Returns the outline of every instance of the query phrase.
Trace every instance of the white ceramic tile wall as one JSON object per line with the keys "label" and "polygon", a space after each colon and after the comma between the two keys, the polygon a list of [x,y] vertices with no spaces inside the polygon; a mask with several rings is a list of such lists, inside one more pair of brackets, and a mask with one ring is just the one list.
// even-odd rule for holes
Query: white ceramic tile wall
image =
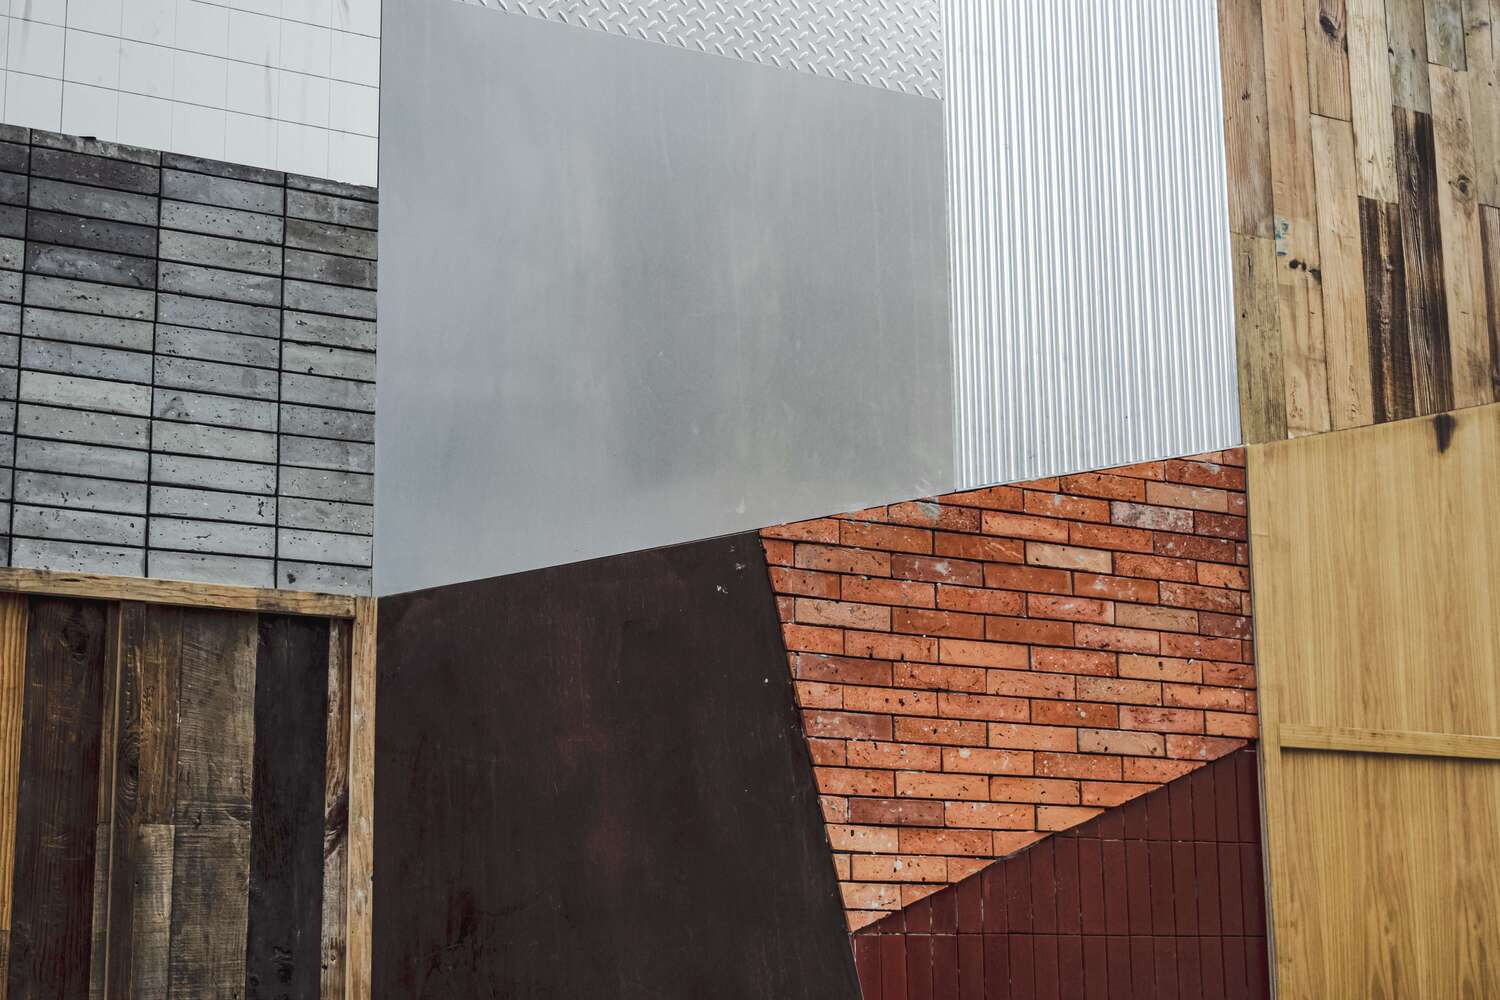
{"label": "white ceramic tile wall", "polygon": [[0,121],[365,184],[376,183],[378,111],[380,0],[0,0]]}

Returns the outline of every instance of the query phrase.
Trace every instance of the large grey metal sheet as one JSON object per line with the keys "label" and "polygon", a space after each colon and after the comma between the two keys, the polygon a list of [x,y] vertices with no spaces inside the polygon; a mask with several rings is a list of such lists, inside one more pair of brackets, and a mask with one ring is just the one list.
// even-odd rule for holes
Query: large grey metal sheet
{"label": "large grey metal sheet", "polygon": [[701,537],[946,489],[953,484],[941,105],[930,100],[449,2],[389,0],[384,55],[376,588],[389,593]]}
{"label": "large grey metal sheet", "polygon": [[1206,0],[943,0],[951,244],[956,463],[961,484],[973,486],[1219,449],[1239,442],[1216,4]]}

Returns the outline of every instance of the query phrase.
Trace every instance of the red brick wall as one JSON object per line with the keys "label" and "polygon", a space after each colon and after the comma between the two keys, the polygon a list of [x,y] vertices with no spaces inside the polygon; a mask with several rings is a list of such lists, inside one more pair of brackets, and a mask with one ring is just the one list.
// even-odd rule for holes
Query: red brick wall
{"label": "red brick wall", "polygon": [[1233,451],[949,495],[765,529],[762,535],[851,928],[863,926],[1054,832],[1069,828],[1243,745],[1256,732],[1242,451]]}

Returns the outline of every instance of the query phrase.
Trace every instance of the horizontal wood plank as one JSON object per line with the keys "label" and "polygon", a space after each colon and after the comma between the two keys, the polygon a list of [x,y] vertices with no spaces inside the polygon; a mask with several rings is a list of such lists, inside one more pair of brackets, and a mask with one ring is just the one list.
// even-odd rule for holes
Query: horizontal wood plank
{"label": "horizontal wood plank", "polygon": [[1500,760],[1500,738],[1457,734],[1319,726],[1285,723],[1277,727],[1282,749],[1319,750],[1471,759]]}
{"label": "horizontal wood plank", "polygon": [[116,600],[139,601],[147,603],[353,619],[356,598],[350,596],[190,582],[0,567],[0,592]]}

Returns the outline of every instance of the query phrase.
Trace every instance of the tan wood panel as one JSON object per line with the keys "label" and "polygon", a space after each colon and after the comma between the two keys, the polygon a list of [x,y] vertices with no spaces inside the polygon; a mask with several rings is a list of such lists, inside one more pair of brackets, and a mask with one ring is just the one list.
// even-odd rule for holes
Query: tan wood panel
{"label": "tan wood panel", "polygon": [[1500,489],[1500,406],[1490,406],[1249,449],[1250,498],[1258,667],[1268,723],[1295,723],[1500,737],[1500,520],[1495,515]]}
{"label": "tan wood panel", "polygon": [[1368,326],[1352,124],[1347,121],[1316,115],[1312,117],[1313,150],[1319,207],[1318,220],[1322,267],[1323,297],[1330,421],[1334,428],[1365,426],[1374,421]]}
{"label": "tan wood panel", "polygon": [[1393,203],[1398,197],[1391,107],[1393,103],[1388,38],[1383,0],[1348,0],[1347,14],[1348,20],[1347,32],[1352,119],[1357,158],[1360,196]]}
{"label": "tan wood panel", "polygon": [[1287,750],[1282,755],[1282,796],[1286,814],[1286,827],[1276,832],[1296,847],[1277,856],[1275,915],[1279,996],[1284,1000],[1323,1000],[1330,997],[1486,997],[1500,981],[1500,922],[1495,917],[1500,894],[1500,867],[1492,862],[1496,843],[1500,841],[1500,763],[1411,757]]}
{"label": "tan wood panel", "polygon": [[348,1000],[371,1000],[372,927],[374,787],[376,684],[376,600],[362,597],[356,601],[350,661],[348,860],[348,882],[349,900],[347,925],[346,978]]}
{"label": "tan wood panel", "polygon": [[175,581],[0,567],[0,591],[140,602],[233,610],[346,618],[353,617],[356,598],[350,596]]}
{"label": "tan wood panel", "polygon": [[1278,726],[1279,745],[1285,749],[1326,750],[1414,756],[1429,756],[1468,759],[1500,760],[1500,738],[1448,734],[1336,727],[1321,727],[1290,723]]}
{"label": "tan wood panel", "polygon": [[18,595],[0,595],[0,1000],[6,997],[16,828],[25,681],[25,655],[28,609],[26,598]]}
{"label": "tan wood panel", "polygon": [[1314,114],[1346,120],[1351,118],[1348,29],[1348,5],[1345,0],[1306,0],[1306,15],[1311,109]]}

